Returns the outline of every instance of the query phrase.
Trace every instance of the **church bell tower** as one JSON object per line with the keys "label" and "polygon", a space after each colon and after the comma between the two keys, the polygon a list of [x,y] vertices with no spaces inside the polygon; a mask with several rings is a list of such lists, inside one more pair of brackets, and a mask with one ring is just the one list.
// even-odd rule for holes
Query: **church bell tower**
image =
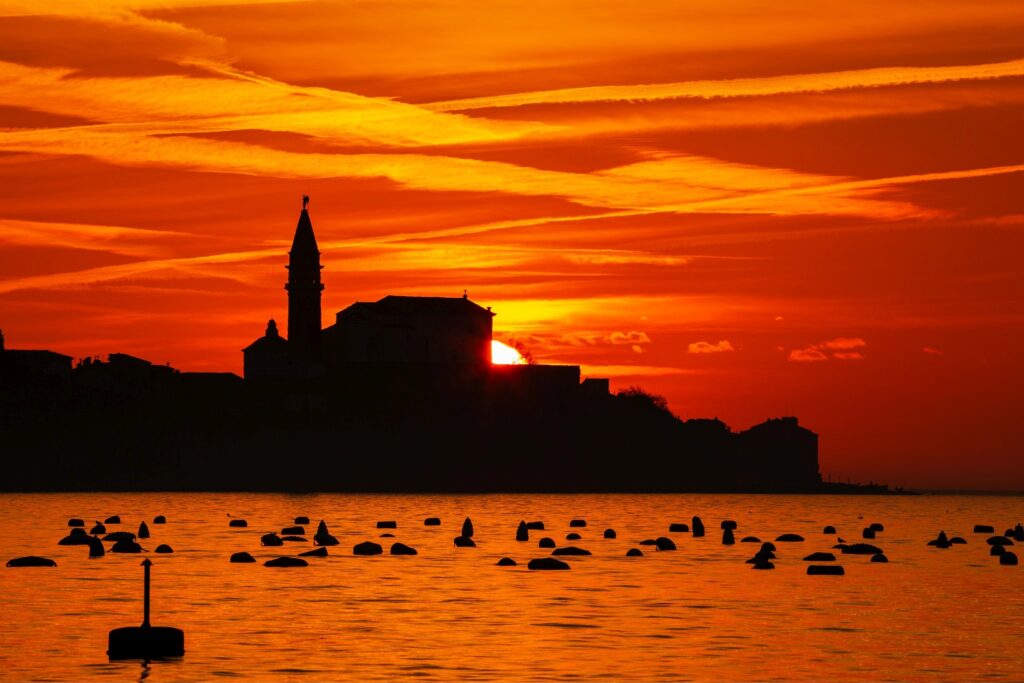
{"label": "church bell tower", "polygon": [[303,359],[314,360],[319,359],[321,327],[321,301],[322,291],[320,255],[307,209],[309,197],[304,195],[302,209],[289,255],[289,277],[285,288],[288,293],[288,344],[292,354]]}

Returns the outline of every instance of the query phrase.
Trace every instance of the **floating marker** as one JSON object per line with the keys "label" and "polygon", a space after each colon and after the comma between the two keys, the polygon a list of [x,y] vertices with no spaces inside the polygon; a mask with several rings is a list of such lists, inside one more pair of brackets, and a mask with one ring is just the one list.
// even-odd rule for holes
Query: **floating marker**
{"label": "floating marker", "polygon": [[107,654],[111,660],[130,659],[150,659],[170,657],[179,657],[184,655],[184,634],[182,630],[171,627],[155,627],[150,625],[150,570],[152,562],[148,558],[141,563],[144,568],[144,617],[141,627],[123,627],[110,631]]}

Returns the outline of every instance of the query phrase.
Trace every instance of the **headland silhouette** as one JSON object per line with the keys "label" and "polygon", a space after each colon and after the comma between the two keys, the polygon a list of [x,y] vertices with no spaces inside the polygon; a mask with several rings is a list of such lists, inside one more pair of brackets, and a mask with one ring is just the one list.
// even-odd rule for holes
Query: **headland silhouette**
{"label": "headland silhouette", "polygon": [[0,431],[5,447],[0,491],[135,490],[482,492],[682,492],[686,491],[886,493],[886,486],[823,483],[818,464],[818,436],[790,416],[772,419],[737,433],[717,418],[681,420],[669,411],[663,399],[635,387],[611,394],[607,378],[582,378],[579,365],[495,365],[490,362],[494,312],[467,297],[386,296],[374,302],[357,302],[338,312],[332,325],[321,329],[321,256],[304,196],[287,266],[287,339],[271,318],[263,334],[243,350],[244,378],[231,373],[184,372],[121,353],[77,360],[54,351],[5,349],[0,332]]}

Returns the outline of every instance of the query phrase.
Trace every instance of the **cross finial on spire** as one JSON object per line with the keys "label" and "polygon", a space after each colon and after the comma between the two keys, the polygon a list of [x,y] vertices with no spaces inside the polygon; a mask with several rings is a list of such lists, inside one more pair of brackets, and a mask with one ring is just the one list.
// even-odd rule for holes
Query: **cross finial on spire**
{"label": "cross finial on spire", "polygon": [[308,205],[309,201],[310,198],[308,194],[303,194],[302,197],[302,205],[303,210],[306,210]]}
{"label": "cross finial on spire", "polygon": [[463,298],[464,299],[468,299],[468,290],[464,289]]}

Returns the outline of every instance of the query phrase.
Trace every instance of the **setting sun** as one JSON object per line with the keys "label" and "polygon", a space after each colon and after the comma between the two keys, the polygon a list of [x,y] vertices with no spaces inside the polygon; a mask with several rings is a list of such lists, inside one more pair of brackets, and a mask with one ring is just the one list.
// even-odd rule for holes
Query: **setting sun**
{"label": "setting sun", "polygon": [[501,365],[507,365],[526,364],[526,360],[521,353],[514,348],[497,340],[492,340],[491,344],[492,360],[492,364]]}

